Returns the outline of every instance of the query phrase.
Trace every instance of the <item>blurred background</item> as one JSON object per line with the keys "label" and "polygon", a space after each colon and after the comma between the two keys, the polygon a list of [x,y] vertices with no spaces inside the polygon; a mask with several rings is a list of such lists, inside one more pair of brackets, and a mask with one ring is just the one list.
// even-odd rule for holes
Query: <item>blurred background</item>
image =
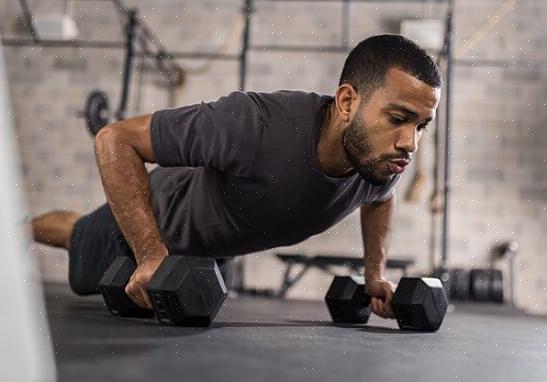
{"label": "blurred background", "polygon": [[[352,46],[374,34],[403,33],[429,49],[446,72],[450,61],[449,104],[444,90],[436,129],[431,127],[421,143],[419,158],[400,182],[390,253],[391,258],[413,261],[407,272],[414,274],[431,273],[435,267],[497,269],[503,272],[505,300],[514,297],[514,305],[534,313],[547,313],[547,130],[544,125],[547,120],[547,1],[536,0],[455,0],[453,4],[448,51],[446,41],[448,1],[436,0],[362,1],[166,0],[94,1],[0,0],[0,25],[16,139],[20,146],[25,194],[29,205],[27,218],[55,209],[77,210],[86,214],[105,202],[84,111],[91,92],[98,89],[108,96],[110,119],[139,115],[170,107],[212,100],[238,89],[267,92],[282,89],[298,89],[333,95],[345,57]],[[275,253],[361,257],[362,242],[357,212],[330,229],[298,245],[246,256],[240,265],[239,285],[252,290],[279,289],[288,266]],[[286,293],[293,298],[322,299],[332,277],[322,269],[295,264],[290,272],[307,271]],[[38,258],[42,277],[49,281],[67,282],[67,257],[64,251],[32,245],[32,256]],[[448,146],[450,192],[447,207],[446,246],[443,251],[443,208],[432,211],[431,196],[442,205],[444,154]],[[128,11],[134,9],[138,26],[133,40],[134,56],[126,71]],[[401,271],[387,269],[387,275],[396,281]],[[446,143],[447,111],[450,140]]]}

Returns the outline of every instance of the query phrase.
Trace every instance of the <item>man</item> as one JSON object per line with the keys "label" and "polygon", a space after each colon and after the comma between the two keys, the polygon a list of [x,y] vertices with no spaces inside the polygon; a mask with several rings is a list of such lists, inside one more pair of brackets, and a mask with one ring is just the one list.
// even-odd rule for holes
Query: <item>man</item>
{"label": "man", "polygon": [[[428,123],[434,118],[440,95],[441,73],[431,58],[419,47],[401,36],[381,35],[364,40],[351,51],[347,59],[334,97],[294,91],[282,91],[273,93],[235,92],[214,102],[169,109],[111,124],[100,131],[95,140],[96,156],[108,204],[81,218],[77,213],[53,211],[32,221],[34,240],[69,249],[69,282],[76,294],[97,293],[99,279],[114,257],[121,254],[136,257],[137,267],[125,291],[139,306],[152,308],[145,290],[155,270],[168,253],[218,257],[234,256],[298,242],[327,229],[360,206],[367,294],[372,294],[371,311],[382,317],[394,317],[390,305],[394,287],[382,277],[394,203],[393,188],[411,158]],[[144,162],[158,163],[160,167],[148,174]]]}

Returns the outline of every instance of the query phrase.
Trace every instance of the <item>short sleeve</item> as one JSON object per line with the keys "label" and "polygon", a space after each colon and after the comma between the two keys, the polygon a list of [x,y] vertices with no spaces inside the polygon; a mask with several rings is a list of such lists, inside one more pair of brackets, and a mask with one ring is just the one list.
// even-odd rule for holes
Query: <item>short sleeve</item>
{"label": "short sleeve", "polygon": [[400,175],[395,175],[390,181],[385,184],[380,186],[376,186],[368,185],[365,189],[363,197],[363,203],[365,204],[369,203],[382,202],[387,200],[393,196],[395,190],[395,186],[400,178]]}
{"label": "short sleeve", "polygon": [[261,135],[262,124],[258,107],[251,97],[243,92],[234,92],[213,102],[196,104],[182,107],[158,111],[153,114],[150,127],[153,150],[159,165],[165,167],[209,167],[238,176],[245,176],[253,162],[258,149]]}

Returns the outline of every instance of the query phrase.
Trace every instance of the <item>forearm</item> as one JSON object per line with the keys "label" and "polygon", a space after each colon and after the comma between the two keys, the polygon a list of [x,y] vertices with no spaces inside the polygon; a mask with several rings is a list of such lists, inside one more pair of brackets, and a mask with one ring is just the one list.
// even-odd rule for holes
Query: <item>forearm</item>
{"label": "forearm", "polygon": [[369,280],[380,278],[382,277],[387,256],[390,232],[395,201],[394,197],[383,202],[363,205],[360,212],[362,235],[364,247],[364,256],[365,278]]}
{"label": "forearm", "polygon": [[167,250],[162,241],[157,222],[153,213],[150,201],[149,176],[144,164],[145,162],[132,145],[118,136],[114,129],[110,128],[98,135],[95,142],[96,157],[105,194],[114,216],[127,242],[135,255],[138,265],[150,258],[162,257],[167,255]]}

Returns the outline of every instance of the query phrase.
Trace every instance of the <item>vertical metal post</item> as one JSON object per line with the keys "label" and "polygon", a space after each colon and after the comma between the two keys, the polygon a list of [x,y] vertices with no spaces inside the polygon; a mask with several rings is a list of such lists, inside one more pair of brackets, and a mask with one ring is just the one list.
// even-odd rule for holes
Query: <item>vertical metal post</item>
{"label": "vertical metal post", "polygon": [[349,42],[349,28],[350,20],[349,22],[350,14],[350,0],[343,0],[341,6],[341,12],[342,10],[341,19],[341,40],[342,38],[341,44],[343,47],[349,50],[350,43]]}
{"label": "vertical metal post", "polygon": [[125,33],[126,31],[126,47],[124,68],[120,102],[119,107],[116,113],[116,120],[124,120],[127,108],[129,87],[131,78],[132,67],[134,55],[134,46],[135,34],[137,23],[137,13],[136,9],[129,9],[126,14],[127,19]]}
{"label": "vertical metal post", "polygon": [[445,120],[445,135],[444,168],[444,195],[442,229],[442,238],[441,267],[447,266],[448,254],[449,213],[450,192],[451,190],[450,175],[450,156],[451,142],[450,138],[451,130],[450,126],[451,108],[451,90],[452,68],[452,36],[453,0],[449,0],[448,7],[446,25],[445,45],[446,65],[446,70],[445,89],[446,93]]}
{"label": "vertical metal post", "polygon": [[245,22],[242,39],[242,43],[240,55],[240,76],[239,89],[244,92],[246,85],[247,59],[247,54],[249,49],[250,31],[251,16],[253,9],[253,0],[245,0],[244,7],[242,11],[245,18],[244,22]]}

